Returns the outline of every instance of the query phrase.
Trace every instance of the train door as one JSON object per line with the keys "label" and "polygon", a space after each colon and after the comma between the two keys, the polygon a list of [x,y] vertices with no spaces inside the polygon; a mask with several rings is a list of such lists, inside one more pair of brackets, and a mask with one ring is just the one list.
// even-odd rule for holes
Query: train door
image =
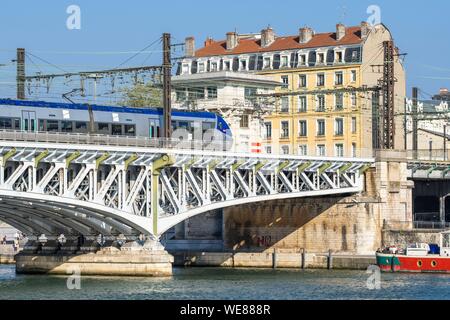
{"label": "train door", "polygon": [[36,113],[33,111],[22,111],[22,129],[23,131],[34,132],[36,131]]}
{"label": "train door", "polygon": [[152,138],[156,138],[160,137],[160,125],[159,120],[151,119],[149,119],[149,137]]}

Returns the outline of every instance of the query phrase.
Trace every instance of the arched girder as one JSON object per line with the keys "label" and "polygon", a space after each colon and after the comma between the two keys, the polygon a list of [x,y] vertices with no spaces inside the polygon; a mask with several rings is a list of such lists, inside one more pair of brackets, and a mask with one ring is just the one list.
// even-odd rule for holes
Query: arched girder
{"label": "arched girder", "polygon": [[[37,215],[45,216],[43,218],[47,218],[45,221],[46,223],[48,218],[54,223],[56,223],[63,227],[67,229],[72,229],[76,231],[76,233],[86,235],[93,235],[95,234],[90,228],[80,224],[67,218],[62,217],[57,214],[44,209],[35,207],[31,208],[20,204],[16,202],[16,203],[10,205],[10,208],[21,208],[25,210],[31,210]],[[2,203],[4,204],[0,204],[0,207],[6,207],[7,204]],[[75,233],[71,233],[72,235]]]}
{"label": "arched girder", "polygon": [[133,234],[125,234],[133,236],[141,234],[153,236],[151,218],[132,215],[113,208],[107,207],[97,203],[88,202],[76,199],[63,197],[59,197],[28,192],[20,192],[9,190],[0,190],[0,198],[13,198],[33,202],[42,202],[51,203],[59,207],[67,208],[73,207],[84,212],[98,215],[108,220],[106,223],[111,225],[115,224],[115,228],[124,231],[131,230]]}
{"label": "arched girder", "polygon": [[[196,208],[174,216],[160,218],[158,226],[158,236],[160,236],[173,227],[186,220],[195,216],[208,212],[220,209],[252,203],[258,203],[277,200],[281,200],[297,198],[312,197],[316,197],[323,196],[320,190],[318,191],[310,191],[297,193],[268,195],[262,196],[257,196],[239,199],[230,200],[222,202],[214,203]],[[343,194],[341,195],[356,193],[361,191],[359,187],[354,188],[348,188],[344,190],[342,189],[328,190],[327,195],[336,195]]]}
{"label": "arched girder", "polygon": [[[38,205],[48,211],[54,210],[59,213],[65,217],[74,221],[95,231],[95,234],[102,234],[107,236],[112,234],[111,231],[112,227],[110,225],[106,225],[106,227],[103,227],[102,223],[92,215],[85,213],[76,212],[75,209],[66,208],[62,207],[56,207],[49,204],[41,203]],[[83,217],[84,214],[87,217]],[[96,219],[96,221],[92,220]]]}
{"label": "arched girder", "polygon": [[34,222],[27,219],[25,219],[20,216],[19,216],[13,212],[14,213],[11,213],[5,210],[1,210],[3,211],[0,211],[0,216],[3,216],[9,219],[12,219],[18,223],[22,225],[27,226],[32,229],[36,231],[40,234],[53,234],[52,230],[41,226],[41,225],[37,224]]}
{"label": "arched girder", "polygon": [[0,214],[0,221],[2,221],[25,234],[27,236],[36,236],[40,235],[40,233],[29,226],[22,224],[12,218],[7,218],[1,215],[1,212]]}

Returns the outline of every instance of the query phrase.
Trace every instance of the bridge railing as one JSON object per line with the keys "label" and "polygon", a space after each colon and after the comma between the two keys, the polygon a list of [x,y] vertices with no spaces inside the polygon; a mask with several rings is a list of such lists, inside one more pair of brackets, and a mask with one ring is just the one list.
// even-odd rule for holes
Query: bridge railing
{"label": "bridge railing", "polygon": [[138,147],[151,148],[183,149],[192,150],[217,151],[229,151],[230,145],[225,141],[217,141],[213,140],[209,141],[190,140],[153,138],[137,136],[118,136],[95,134],[73,133],[47,132],[34,132],[5,130],[0,130],[0,140],[7,141],[24,141],[49,143],[72,144],[84,144],[93,145],[116,146]]}
{"label": "bridge railing", "polygon": [[386,230],[406,230],[410,229],[417,230],[443,230],[450,229],[450,222],[432,221],[420,221],[414,220],[416,221],[385,221],[383,227]]}

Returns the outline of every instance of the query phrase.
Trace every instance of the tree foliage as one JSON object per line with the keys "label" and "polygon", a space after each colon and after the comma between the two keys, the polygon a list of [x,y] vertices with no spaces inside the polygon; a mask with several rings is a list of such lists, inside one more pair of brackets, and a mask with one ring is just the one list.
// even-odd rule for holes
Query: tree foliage
{"label": "tree foliage", "polygon": [[154,107],[158,107],[158,108],[162,106],[162,90],[151,83],[146,84],[138,84],[133,87],[124,89],[123,92],[124,98],[121,102],[123,105],[136,108]]}

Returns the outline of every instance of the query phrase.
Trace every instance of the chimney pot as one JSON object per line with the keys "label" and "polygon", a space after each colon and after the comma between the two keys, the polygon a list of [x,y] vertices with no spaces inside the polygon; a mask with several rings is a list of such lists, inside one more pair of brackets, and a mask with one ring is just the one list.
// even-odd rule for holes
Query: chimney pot
{"label": "chimney pot", "polygon": [[195,55],[195,38],[193,37],[187,37],[185,40],[185,53],[186,57],[194,57]]}
{"label": "chimney pot", "polygon": [[227,50],[232,50],[236,48],[238,44],[239,40],[238,41],[238,36],[236,32],[228,32],[226,36],[227,36],[226,47]]}
{"label": "chimney pot", "polygon": [[299,42],[302,43],[306,43],[310,41],[313,37],[314,35],[314,31],[309,27],[304,27],[299,29]]}
{"label": "chimney pot", "polygon": [[209,37],[205,40],[204,45],[206,47],[214,43],[214,39],[210,37]]}
{"label": "chimney pot", "polygon": [[340,23],[336,25],[336,40],[339,41],[343,38],[345,37],[346,33],[346,26]]}
{"label": "chimney pot", "polygon": [[362,22],[361,23],[361,37],[363,40],[367,38],[368,35],[370,30],[370,26],[368,22],[364,21]]}
{"label": "chimney pot", "polygon": [[270,27],[267,28],[262,30],[261,33],[261,46],[265,48],[266,47],[270,46],[275,40],[275,35],[274,30]]}

